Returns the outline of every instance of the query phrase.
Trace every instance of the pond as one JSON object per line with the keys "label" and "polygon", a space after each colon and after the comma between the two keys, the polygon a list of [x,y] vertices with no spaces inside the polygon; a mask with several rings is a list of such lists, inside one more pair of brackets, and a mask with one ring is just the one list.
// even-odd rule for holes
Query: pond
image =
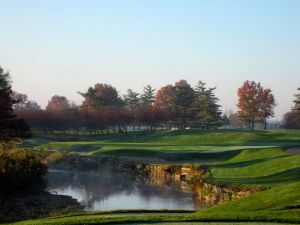
{"label": "pond", "polygon": [[166,186],[160,186],[152,185],[147,182],[141,180],[131,179],[118,174],[112,174],[106,176],[88,173],[71,172],[65,171],[50,170],[46,178],[47,180],[47,190],[51,193],[70,196],[75,199],[84,206],[84,209],[88,211],[124,209],[183,209],[190,210],[199,208],[194,196],[190,191],[184,190],[178,184],[172,183]]}
{"label": "pond", "polygon": [[47,191],[54,194],[70,196],[75,199],[88,211],[127,209],[145,209],[194,210],[207,207],[247,195],[251,194],[251,190],[234,190],[228,187],[223,186],[221,187],[211,182],[209,170],[202,167],[192,165],[136,164],[122,164],[118,163],[119,167],[103,165],[94,170],[82,172],[76,172],[71,170],[53,169],[49,171],[46,177],[47,183]]}

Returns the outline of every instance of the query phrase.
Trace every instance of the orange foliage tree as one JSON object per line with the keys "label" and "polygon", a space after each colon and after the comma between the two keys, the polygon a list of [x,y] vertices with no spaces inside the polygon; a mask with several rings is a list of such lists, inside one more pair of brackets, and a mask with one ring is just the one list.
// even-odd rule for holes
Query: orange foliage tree
{"label": "orange foliage tree", "polygon": [[274,115],[273,109],[275,105],[275,100],[271,90],[263,88],[260,83],[255,82],[246,80],[242,86],[238,90],[238,102],[237,107],[239,108],[238,115],[244,123],[248,123],[249,129],[254,130],[255,122],[264,122],[264,127],[266,130],[266,122],[267,118]]}

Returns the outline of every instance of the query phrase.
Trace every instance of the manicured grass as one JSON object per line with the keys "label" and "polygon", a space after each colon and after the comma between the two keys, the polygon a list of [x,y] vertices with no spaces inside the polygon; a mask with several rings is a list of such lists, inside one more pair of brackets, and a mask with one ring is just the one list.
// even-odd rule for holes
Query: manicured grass
{"label": "manicured grass", "polygon": [[[240,151],[246,149],[254,149],[281,146],[295,146],[300,145],[300,131],[257,131],[253,132],[229,130],[217,130],[215,131],[159,131],[154,133],[140,132],[130,132],[126,134],[105,135],[85,136],[74,136],[80,141],[67,141],[75,139],[68,138],[64,141],[51,141],[40,138],[35,138],[25,142],[25,146],[30,146],[39,149],[53,149],[61,151],[74,152],[84,152],[93,154],[97,154],[121,156],[148,157],[160,158],[172,160],[180,160],[199,159],[199,161],[226,160],[235,155],[231,151]],[[226,155],[216,154],[223,151],[229,151]],[[212,156],[206,153],[214,153]]]}
{"label": "manicured grass", "polygon": [[[297,211],[300,212],[300,181],[297,182],[272,188],[264,191],[258,192],[252,195],[242,198],[238,200],[231,201],[196,213],[200,215],[203,214],[212,213],[235,212],[263,211],[284,211],[284,209],[289,209],[296,208]],[[298,216],[300,217],[300,213]]]}
{"label": "manicured grass", "polygon": [[18,224],[87,224],[128,223],[151,223],[156,222],[205,221],[248,221],[283,222],[300,223],[300,191],[300,181],[286,186],[275,187],[252,195],[241,199],[225,203],[221,205],[217,206],[191,214],[185,215],[174,214],[174,215],[166,214],[168,215],[157,215],[142,213],[139,214],[134,212],[127,214],[118,213],[105,215],[101,214],[97,216],[96,213],[87,213],[87,215],[78,215],[72,216],[68,215],[64,217],[52,218],[38,220],[34,220],[17,223]]}
{"label": "manicured grass", "polygon": [[[248,161],[232,162],[230,160],[224,163],[217,164],[214,166],[212,166],[212,172],[216,178],[253,178],[265,176],[269,176],[273,174],[279,173],[283,171],[298,168],[300,168],[300,155],[289,155],[287,156],[282,156],[266,158],[254,159],[249,159]],[[262,153],[270,150],[266,149],[264,150],[251,150]],[[241,154],[245,153],[243,151]]]}
{"label": "manicured grass", "polygon": [[[74,135],[66,138],[61,138],[58,140],[73,141],[77,140],[79,142],[86,141],[90,142],[115,143],[144,143],[178,145],[234,145],[236,144],[241,145],[245,144],[248,145],[267,142],[279,143],[288,142],[300,142],[300,130],[283,130],[261,131],[252,131],[226,130],[198,131],[188,130],[186,131],[159,131],[151,133],[147,132],[132,132],[120,134],[101,135],[79,136]],[[43,138],[39,138],[40,143],[43,144]]]}
{"label": "manicured grass", "polygon": [[85,140],[82,136],[76,141],[67,141],[61,142],[42,139],[33,139],[29,144],[39,149],[53,149],[70,152],[89,152],[95,154],[135,157],[158,158],[169,160],[198,160],[201,164],[205,163],[211,170],[213,180],[221,184],[239,185],[264,186],[264,190],[249,196],[190,214],[153,214],[140,211],[131,211],[126,214],[119,212],[103,215],[103,212],[85,213],[78,215],[64,215],[59,217],[21,222],[17,224],[144,224],[152,223],[161,224],[201,224],[205,221],[212,222],[204,224],[221,225],[240,224],[236,222],[252,221],[254,223],[245,223],[254,225],[263,224],[273,224],[261,222],[277,222],[300,223],[300,155],[293,155],[284,151],[290,146],[300,146],[300,131],[281,130],[275,131],[259,131],[253,132],[228,130],[218,130],[216,131],[168,131],[152,133],[134,132],[119,135],[89,136]]}
{"label": "manicured grass", "polygon": [[[170,223],[166,222],[168,223],[155,223],[155,225],[278,225],[278,223],[259,222],[173,222],[175,223],[168,222]],[[144,225],[147,223],[131,223],[131,225],[137,225],[135,224]],[[283,223],[280,225],[290,225],[292,224]],[[125,224],[128,225],[130,224]],[[148,222],[147,224],[149,224]]]}

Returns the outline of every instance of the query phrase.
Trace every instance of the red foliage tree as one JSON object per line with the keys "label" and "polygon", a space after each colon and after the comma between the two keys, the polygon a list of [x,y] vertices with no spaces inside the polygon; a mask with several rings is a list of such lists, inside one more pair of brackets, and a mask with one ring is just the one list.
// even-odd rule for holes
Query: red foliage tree
{"label": "red foliage tree", "polygon": [[255,122],[261,122],[263,121],[265,125],[266,130],[266,119],[274,114],[273,112],[273,108],[275,105],[275,101],[270,89],[264,89],[260,84],[253,81],[247,81],[238,89],[238,103],[237,105],[239,109],[238,114],[242,121],[248,123],[249,129],[255,130],[254,129]]}

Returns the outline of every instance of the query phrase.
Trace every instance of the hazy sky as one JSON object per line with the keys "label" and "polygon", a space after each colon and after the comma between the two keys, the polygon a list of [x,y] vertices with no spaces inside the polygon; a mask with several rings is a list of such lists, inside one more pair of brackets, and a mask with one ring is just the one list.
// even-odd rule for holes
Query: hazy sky
{"label": "hazy sky", "polygon": [[300,1],[277,0],[237,0],[233,1],[225,0],[183,0],[179,1],[171,0],[114,0],[98,1],[84,0],[79,1],[71,0],[0,0],[0,65],[11,73],[14,89],[29,96],[44,106],[53,94],[64,95],[69,99],[79,103],[83,99],[77,94],[98,82],[113,84],[122,94],[129,88],[141,92],[143,86],[149,84],[157,88],[184,78],[193,85],[199,80],[205,81],[208,85],[217,87],[216,93],[224,110],[236,108],[236,91],[245,79],[260,81],[264,86],[272,89],[277,102],[276,114],[278,118],[291,107],[296,89],[300,84]]}

